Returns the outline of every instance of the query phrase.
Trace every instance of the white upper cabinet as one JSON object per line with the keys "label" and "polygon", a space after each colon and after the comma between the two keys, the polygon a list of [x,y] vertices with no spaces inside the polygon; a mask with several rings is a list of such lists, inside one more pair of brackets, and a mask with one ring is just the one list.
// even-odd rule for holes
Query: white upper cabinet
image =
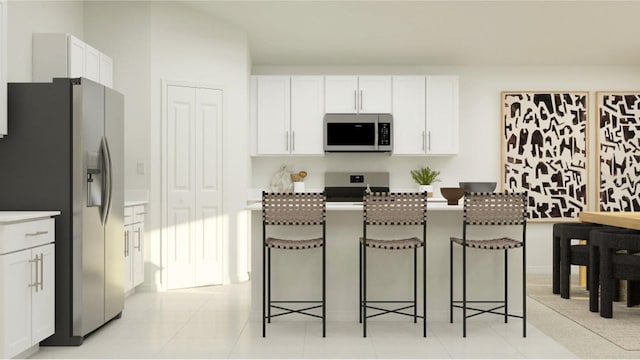
{"label": "white upper cabinet", "polygon": [[99,62],[99,82],[103,84],[108,87],[113,87],[113,59],[105,54],[101,53],[100,52],[99,57],[100,64]]}
{"label": "white upper cabinet", "polygon": [[[87,46],[83,41],[73,36],[68,36],[68,58],[64,60],[64,36],[59,34],[50,34],[54,37],[62,39],[62,44],[50,44],[53,46],[59,46],[62,51],[59,55],[59,57],[54,60],[55,62],[64,61],[67,65],[67,74],[65,75],[63,71],[56,71],[49,77],[64,76],[75,78],[76,77],[81,77],[85,75],[86,56],[85,55]],[[35,66],[36,68],[36,54],[34,53],[34,73],[33,72],[34,81],[47,81],[42,79],[43,76],[47,80],[49,76],[36,71]],[[38,47],[45,46],[41,44],[40,40],[46,41],[46,38],[38,39],[37,43],[34,34],[34,52],[37,44]],[[60,70],[64,69],[62,66]]]}
{"label": "white upper cabinet", "polygon": [[255,76],[252,80],[254,103],[253,113],[256,131],[256,155],[320,155],[324,154],[322,140],[324,105],[323,97],[324,89],[323,76]]}
{"label": "white upper cabinet", "polygon": [[394,155],[452,155],[458,153],[458,78],[454,76],[393,76],[394,151]]}
{"label": "white upper cabinet", "polygon": [[49,82],[55,77],[84,77],[109,87],[113,86],[113,60],[109,57],[90,45],[71,35],[60,33],[37,33],[32,36],[33,53],[32,58],[32,78],[34,82]]}
{"label": "white upper cabinet", "polygon": [[323,137],[324,97],[324,80],[322,76],[291,76],[291,153],[303,155],[320,155],[324,154],[323,143]]}
{"label": "white upper cabinet", "polygon": [[393,83],[393,154],[404,155],[426,154],[426,108],[425,85],[425,76],[393,76]]}
{"label": "white upper cabinet", "polygon": [[0,138],[1,138],[8,133],[7,120],[7,76],[6,72],[7,52],[7,0],[2,0],[0,3]]}
{"label": "white upper cabinet", "polygon": [[96,82],[99,82],[100,78],[100,55],[99,51],[87,44],[86,43],[85,58],[85,72],[84,77]]}
{"label": "white upper cabinet", "polygon": [[263,155],[286,154],[290,152],[291,145],[290,122],[290,76],[258,76],[256,80],[257,92],[256,96],[257,108],[257,153]]}
{"label": "white upper cabinet", "polygon": [[458,76],[427,76],[426,81],[426,108],[427,154],[438,155],[449,155],[458,153],[459,134],[458,97],[459,99]]}
{"label": "white upper cabinet", "polygon": [[391,76],[325,76],[325,109],[326,113],[391,113]]}

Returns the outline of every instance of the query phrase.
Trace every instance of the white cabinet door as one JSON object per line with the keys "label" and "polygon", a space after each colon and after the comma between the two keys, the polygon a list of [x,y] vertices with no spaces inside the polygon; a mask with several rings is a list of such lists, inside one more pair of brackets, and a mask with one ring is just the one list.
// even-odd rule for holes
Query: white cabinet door
{"label": "white cabinet door", "polygon": [[85,54],[86,50],[86,44],[79,39],[73,36],[68,36],[68,61],[67,65],[68,67],[67,72],[69,77],[74,78],[85,76],[85,64],[86,58]]}
{"label": "white cabinet door", "polygon": [[37,254],[42,259],[37,268],[39,273],[37,277],[40,283],[37,288],[32,290],[32,344],[36,344],[54,333],[55,329],[55,244],[49,244],[44,246],[39,247],[32,249],[32,258],[35,258]]}
{"label": "white cabinet door", "polygon": [[290,76],[258,76],[257,81],[257,153],[261,155],[286,154],[290,152],[290,85]]}
{"label": "white cabinet door", "polygon": [[98,82],[100,81],[100,52],[96,49],[85,43],[85,77],[93,81]]}
{"label": "white cabinet door", "polygon": [[100,52],[99,57],[99,82],[104,85],[108,87],[113,87],[113,62],[112,58]]}
{"label": "white cabinet door", "polygon": [[2,0],[0,3],[0,138],[7,134],[8,129],[7,124],[7,65],[7,0]]}
{"label": "white cabinet door", "polygon": [[321,76],[291,76],[291,154],[320,155],[324,154],[323,143],[324,90],[324,78]]}
{"label": "white cabinet door", "polygon": [[426,93],[427,105],[426,109],[427,147],[427,154],[438,155],[443,155],[456,154],[458,151],[458,76],[427,76],[426,81]]}
{"label": "white cabinet door", "polygon": [[143,283],[144,279],[144,259],[143,254],[144,232],[144,223],[136,223],[131,227],[133,227],[132,236],[132,252],[131,256],[132,282],[133,288]]}
{"label": "white cabinet door", "polygon": [[132,267],[133,265],[132,260],[133,254],[132,247],[133,237],[134,239],[133,230],[133,224],[126,224],[124,227],[124,264],[125,268],[124,275],[125,273],[124,282],[124,291],[126,292],[130,290],[134,287],[133,282],[133,271]]}
{"label": "white cabinet door", "polygon": [[32,273],[31,254],[29,249],[0,256],[0,300],[2,315],[0,329],[0,347],[1,351],[0,358],[10,358],[27,349],[31,346],[31,289],[29,285],[33,283],[34,274]]}
{"label": "white cabinet door", "polygon": [[358,76],[325,76],[325,109],[326,113],[358,113]]}
{"label": "white cabinet door", "polygon": [[391,76],[360,76],[358,79],[358,85],[359,89],[358,100],[359,105],[358,110],[359,113],[391,113]]}
{"label": "white cabinet door", "polygon": [[425,76],[393,76],[393,154],[404,155],[416,155],[425,154],[426,150],[425,107]]}

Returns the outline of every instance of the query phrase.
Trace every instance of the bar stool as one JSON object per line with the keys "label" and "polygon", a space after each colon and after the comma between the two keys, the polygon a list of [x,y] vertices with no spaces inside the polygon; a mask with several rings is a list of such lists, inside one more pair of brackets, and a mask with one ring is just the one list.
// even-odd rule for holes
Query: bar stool
{"label": "bar stool", "polygon": [[[587,266],[587,289],[589,282],[590,275],[589,262],[589,235],[592,230],[604,228],[602,225],[590,223],[557,223],[553,225],[553,270],[552,275],[553,293],[562,295],[560,296],[566,299],[570,298],[570,285],[571,265],[578,265]],[[571,244],[572,239],[586,240],[586,244]]]}
{"label": "bar stool", "polygon": [[[263,255],[262,336],[266,337],[266,322],[271,322],[271,318],[294,313],[305,315],[322,319],[322,336],[326,337],[326,299],[325,292],[326,286],[325,275],[326,231],[326,198],[324,193],[270,193],[262,192],[263,225]],[[271,249],[296,250],[314,249],[315,248],[322,248],[322,299],[310,301],[306,300],[281,300],[275,301],[271,299]],[[267,237],[267,225],[321,226],[321,237],[310,239],[283,239],[271,237]],[[318,304],[299,309],[293,309],[285,307],[281,304]],[[321,316],[307,311],[321,307]],[[272,315],[271,311],[272,307],[284,312]]]}
{"label": "bar stool", "polygon": [[[461,308],[463,312],[463,337],[466,337],[466,324],[467,318],[486,313],[496,314],[504,316],[504,322],[508,323],[508,317],[523,318],[523,337],[526,337],[526,220],[527,214],[526,210],[527,198],[527,193],[466,193],[464,199],[464,212],[462,238],[450,237],[450,323],[453,323],[453,308]],[[467,299],[467,247],[482,250],[504,250],[504,300],[499,300],[476,301]],[[508,313],[508,250],[522,248],[522,300],[523,316]],[[504,226],[513,225],[522,226],[521,241],[506,237],[490,239],[474,240],[467,238],[467,228],[472,225],[487,226]],[[453,300],[453,244],[462,245],[462,275],[463,281],[462,300]],[[476,304],[499,304],[489,309],[482,309],[468,306],[469,303]],[[477,312],[467,316],[467,309]],[[503,307],[505,312],[496,312]]]}
{"label": "bar stool", "polygon": [[[590,235],[591,239],[589,267],[593,269],[590,280],[589,295],[589,308],[591,312],[597,312],[599,307],[601,317],[612,318],[612,303],[616,297],[618,280],[628,280],[626,295],[628,308],[638,303],[633,299],[637,285],[636,281],[640,281],[640,256],[635,255],[640,252],[640,232],[631,229],[608,227],[605,229],[592,231]],[[598,293],[600,297],[600,306],[598,306]]]}
{"label": "bar stool", "polygon": [[[364,210],[363,217],[363,235],[360,239],[359,265],[360,295],[359,307],[360,311],[360,321],[363,325],[363,336],[367,337],[367,318],[393,313],[412,317],[415,324],[418,318],[423,318],[423,336],[426,337],[426,245],[427,192],[424,193],[370,193],[364,196],[363,206]],[[413,250],[413,300],[395,301],[369,300],[367,296],[367,248],[382,250]],[[422,240],[416,237],[391,240],[369,238],[367,231],[369,226],[388,226],[422,226]],[[417,250],[422,246],[423,268],[422,278],[423,302],[422,316],[417,315]],[[393,309],[386,309],[379,306],[369,304],[411,304]],[[380,312],[370,315],[366,315],[369,308]],[[413,308],[413,314],[402,312],[404,310]]]}

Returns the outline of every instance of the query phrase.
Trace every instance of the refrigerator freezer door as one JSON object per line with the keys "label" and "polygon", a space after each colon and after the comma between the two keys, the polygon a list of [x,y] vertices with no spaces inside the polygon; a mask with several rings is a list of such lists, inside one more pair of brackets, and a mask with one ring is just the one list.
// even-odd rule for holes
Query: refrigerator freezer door
{"label": "refrigerator freezer door", "polygon": [[105,239],[105,317],[108,320],[121,313],[124,307],[124,282],[125,278],[124,253],[124,99],[122,95],[111,89],[105,87],[105,139],[109,162],[108,189],[110,194],[106,221],[104,229]]}
{"label": "refrigerator freezer door", "polygon": [[[98,207],[91,206],[87,201],[89,197],[86,177],[94,161],[86,155],[92,153],[102,153],[101,142],[104,132],[104,87],[96,83],[81,78],[81,85],[73,85],[73,117],[74,127],[78,126],[80,130],[80,151],[74,151],[74,157],[81,157],[78,161],[82,167],[81,174],[73,174],[81,177],[73,181],[83,185],[83,194],[79,209],[75,210],[82,214],[81,223],[75,225],[81,227],[81,234],[74,234],[73,279],[73,336],[84,336],[105,323],[104,312],[104,300],[105,286],[104,273],[105,269],[104,248],[104,232],[101,210],[104,206],[104,185],[101,192],[102,206]],[[104,160],[100,159],[101,166],[104,166]],[[103,177],[102,173],[96,177]]]}

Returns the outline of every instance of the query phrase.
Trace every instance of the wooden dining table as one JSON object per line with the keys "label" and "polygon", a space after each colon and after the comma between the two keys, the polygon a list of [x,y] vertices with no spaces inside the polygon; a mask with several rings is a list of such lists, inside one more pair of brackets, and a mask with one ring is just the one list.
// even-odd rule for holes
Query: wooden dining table
{"label": "wooden dining table", "polygon": [[579,212],[579,221],[584,222],[594,223],[618,227],[640,230],[640,212],[620,212],[598,211]]}

